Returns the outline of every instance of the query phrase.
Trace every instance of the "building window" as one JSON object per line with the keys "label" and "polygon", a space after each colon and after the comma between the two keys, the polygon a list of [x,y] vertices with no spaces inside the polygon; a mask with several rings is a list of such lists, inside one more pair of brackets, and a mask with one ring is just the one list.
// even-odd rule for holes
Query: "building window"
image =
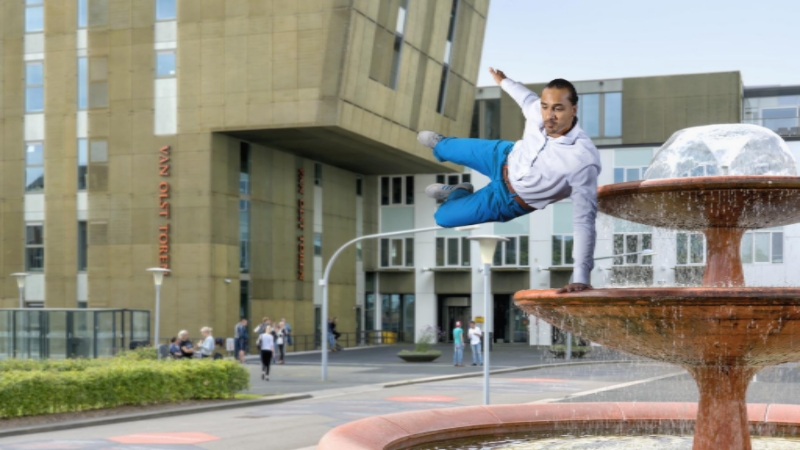
{"label": "building window", "polygon": [[617,137],[622,135],[622,92],[604,93],[604,136],[609,137]]}
{"label": "building window", "polygon": [[493,266],[520,266],[524,267],[529,265],[529,236],[504,236],[509,240],[498,242],[496,247],[493,262]]}
{"label": "building window", "polygon": [[614,233],[613,244],[613,255],[625,255],[614,258],[613,265],[652,265],[652,255],[642,255],[641,252],[645,250],[652,250],[652,233]]}
{"label": "building window", "polygon": [[175,50],[156,52],[156,78],[174,78],[176,75],[176,62],[175,53]]}
{"label": "building window", "polygon": [[43,224],[28,224],[26,227],[26,271],[41,272],[44,270],[44,247]]}
{"label": "building window", "polygon": [[78,190],[87,190],[88,158],[88,139],[78,139],[77,148],[77,160],[78,164],[77,171],[77,186]]}
{"label": "building window", "polygon": [[574,237],[571,235],[552,235],[552,266],[574,265],[573,253]]}
{"label": "building window", "polygon": [[398,342],[414,342],[415,322],[415,295],[411,294],[381,294],[382,312],[381,322],[383,331],[390,331],[398,333]]}
{"label": "building window", "polygon": [[393,176],[391,177],[381,177],[381,205],[414,205],[414,176]]}
{"label": "building window", "polygon": [[43,61],[26,63],[26,112],[41,112],[44,108],[44,96]]}
{"label": "building window", "polygon": [[774,108],[762,109],[761,114],[763,121],[763,126],[781,135],[789,135],[792,129],[798,127],[798,108],[794,107],[787,108]]}
{"label": "building window", "polygon": [[452,59],[452,49],[454,41],[456,24],[459,4],[459,0],[453,0],[452,3],[447,38],[444,55],[437,105],[437,113],[444,114],[446,94],[449,80],[450,70],[450,66]]}
{"label": "building window", "polygon": [[578,115],[580,127],[591,137],[620,137],[622,133],[622,95],[619,91],[610,93],[591,93],[581,94],[578,106]]}
{"label": "building window", "polygon": [[314,242],[314,255],[317,256],[322,256],[322,234],[320,233],[314,233],[313,240],[314,238],[313,244]]}
{"label": "building window", "polygon": [[43,145],[40,141],[39,143],[28,143],[26,146],[26,181],[25,192],[39,192],[44,190],[44,164]]}
{"label": "building window", "polygon": [[482,102],[484,106],[484,134],[483,139],[495,140],[500,139],[500,99],[493,99],[491,100],[486,100]]}
{"label": "building window", "polygon": [[705,236],[701,233],[678,233],[676,246],[677,256],[677,265],[705,265],[706,261],[706,243]]}
{"label": "building window", "polygon": [[397,89],[399,74],[399,69],[401,64],[403,44],[408,14],[408,0],[380,2],[375,22],[376,26],[373,40],[372,57],[369,77],[374,80],[392,89]]}
{"label": "building window", "polygon": [[408,7],[408,0],[401,0],[398,13],[393,49],[391,70],[390,73],[389,87],[396,90],[399,76],[399,67],[401,62],[402,52],[402,46],[404,38]]}
{"label": "building window", "polygon": [[783,231],[760,231],[748,231],[743,236],[741,244],[741,252],[742,262],[746,264],[773,263],[783,263],[783,256],[784,238]]}
{"label": "building window", "polygon": [[88,248],[87,221],[78,221],[78,233],[77,240],[78,244],[77,253],[78,272],[85,272],[87,269]]}
{"label": "building window", "polygon": [[[467,173],[463,173],[459,174],[440,174],[436,175],[436,183],[454,185],[471,182],[471,174]],[[437,200],[438,204],[444,203],[444,200]]]}
{"label": "building window", "polygon": [[80,110],[85,110],[88,106],[88,58],[84,57],[79,57],[77,62],[78,76],[77,74],[78,84],[77,88],[78,108]]}
{"label": "building window", "polygon": [[240,271],[242,273],[249,273],[250,265],[250,202],[247,200],[240,200]]}
{"label": "building window", "polygon": [[156,20],[172,20],[176,19],[176,0],[156,0]]}
{"label": "building window", "polygon": [[691,170],[682,173],[679,177],[690,177],[719,175],[716,165],[712,164],[702,164],[692,168]]}
{"label": "building window", "polygon": [[92,58],[89,64],[88,103],[89,108],[108,108],[108,62],[107,58]]}
{"label": "building window", "polygon": [[86,28],[88,23],[88,0],[78,0],[77,17],[78,28]]}
{"label": "building window", "polygon": [[574,239],[573,234],[573,204],[570,202],[560,202],[553,204],[553,232],[551,246],[552,244],[552,266],[574,265],[573,254]]}
{"label": "building window", "polygon": [[380,266],[385,268],[398,267],[413,267],[414,263],[414,238],[385,238],[380,240]]}
{"label": "building window", "polygon": [[323,169],[322,164],[318,163],[314,163],[314,182],[315,186],[322,186]]}
{"label": "building window", "polygon": [[471,264],[469,239],[463,237],[436,237],[436,267],[469,267]]}
{"label": "building window", "polygon": [[[365,294],[364,323],[365,330],[370,331],[375,330],[375,294],[371,292]],[[371,275],[367,272],[367,276]]]}
{"label": "building window", "polygon": [[44,30],[44,13],[43,0],[26,0],[25,30],[27,33],[36,32],[40,32]]}
{"label": "building window", "polygon": [[619,183],[623,182],[634,181],[644,179],[644,175],[648,168],[649,167],[614,167],[614,183]]}
{"label": "building window", "polygon": [[240,173],[239,186],[240,194],[249,195],[251,191],[250,181],[251,163],[251,157],[250,144],[245,142],[240,142]]}

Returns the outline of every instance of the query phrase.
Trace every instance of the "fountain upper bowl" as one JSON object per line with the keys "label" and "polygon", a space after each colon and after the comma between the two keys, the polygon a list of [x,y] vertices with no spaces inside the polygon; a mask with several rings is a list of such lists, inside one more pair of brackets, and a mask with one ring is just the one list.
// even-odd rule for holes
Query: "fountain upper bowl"
{"label": "fountain upper bowl", "polygon": [[601,186],[598,190],[598,207],[600,211],[609,215],[633,222],[665,228],[688,230],[702,230],[708,228],[734,228],[753,229],[782,226],[800,222],[800,177],[768,175],[744,175],[740,176],[713,176],[642,180]]}
{"label": "fountain upper bowl", "polygon": [[596,289],[566,294],[556,294],[556,290],[528,290],[518,292],[514,297],[515,304],[526,312],[593,342],[630,353],[689,367],[713,365],[747,366],[755,369],[800,359],[800,288],[708,288],[671,288],[634,288]]}

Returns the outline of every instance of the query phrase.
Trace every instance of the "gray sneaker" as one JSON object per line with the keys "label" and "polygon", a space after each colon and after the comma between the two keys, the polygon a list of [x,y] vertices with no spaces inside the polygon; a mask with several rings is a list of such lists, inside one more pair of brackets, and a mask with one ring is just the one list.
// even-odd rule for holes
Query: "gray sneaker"
{"label": "gray sneaker", "polygon": [[444,138],[444,136],[433,131],[420,131],[417,137],[418,141],[423,145],[432,149]]}
{"label": "gray sneaker", "polygon": [[426,187],[425,192],[428,197],[437,200],[445,200],[457,189],[462,189],[466,190],[470,193],[474,193],[474,186],[470,183],[463,183],[456,185],[448,185],[439,183],[435,183]]}

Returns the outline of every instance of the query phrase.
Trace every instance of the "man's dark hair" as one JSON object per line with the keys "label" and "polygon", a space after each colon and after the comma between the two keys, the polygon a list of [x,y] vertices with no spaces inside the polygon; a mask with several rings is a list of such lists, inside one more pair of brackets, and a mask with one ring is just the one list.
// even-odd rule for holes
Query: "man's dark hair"
{"label": "man's dark hair", "polygon": [[573,84],[565,79],[558,78],[549,82],[545,87],[546,88],[566,89],[570,91],[569,100],[573,105],[578,105],[579,98],[576,90]]}

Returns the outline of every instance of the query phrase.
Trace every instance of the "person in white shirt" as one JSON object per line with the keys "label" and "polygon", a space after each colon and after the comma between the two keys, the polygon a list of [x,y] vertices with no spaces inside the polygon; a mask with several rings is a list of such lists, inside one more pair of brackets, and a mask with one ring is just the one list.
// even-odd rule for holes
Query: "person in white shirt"
{"label": "person in white shirt", "polygon": [[274,344],[273,331],[271,326],[267,326],[264,331],[259,337],[257,341],[257,345],[260,350],[262,365],[262,380],[269,381],[270,364],[274,353]]}
{"label": "person in white shirt", "polygon": [[215,348],[215,343],[214,339],[212,335],[212,328],[208,327],[204,327],[200,329],[203,340],[199,347],[199,352],[203,358],[210,357],[213,355]]}
{"label": "person in white shirt", "polygon": [[574,247],[574,282],[559,290],[560,293],[591,289],[590,280],[596,236],[595,223],[597,212],[597,178],[601,170],[599,153],[589,137],[577,123],[578,94],[569,80],[553,79],[543,90],[541,98],[520,83],[509,79],[502,71],[489,68],[493,78],[521,107],[526,123],[522,139],[516,142],[497,140],[467,139],[443,136],[433,131],[420,131],[418,141],[433,150],[434,156],[440,161],[448,161],[469,167],[489,177],[491,183],[476,192],[470,183],[455,185],[433,184],[425,189],[429,197],[444,201],[435,214],[436,223],[443,227],[456,227],[488,222],[506,222],[571,196],[573,205]]}
{"label": "person in white shirt", "polygon": [[472,353],[473,367],[479,364],[482,366],[483,364],[482,353],[482,344],[481,346],[482,333],[481,329],[478,327],[474,321],[470,321],[470,327],[468,332],[468,336],[470,340],[471,349]]}

